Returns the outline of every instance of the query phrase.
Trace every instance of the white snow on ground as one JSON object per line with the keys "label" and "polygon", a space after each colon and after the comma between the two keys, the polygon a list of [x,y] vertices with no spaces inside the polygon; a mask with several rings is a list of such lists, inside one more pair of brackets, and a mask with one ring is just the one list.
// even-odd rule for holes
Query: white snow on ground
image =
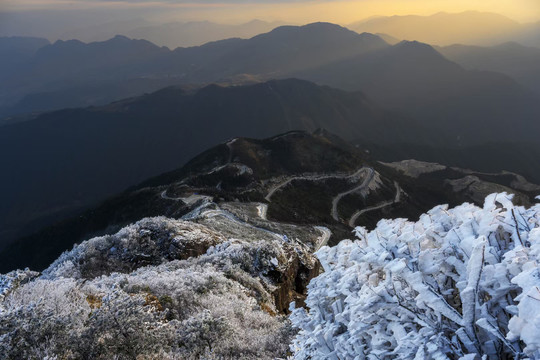
{"label": "white snow on ground", "polygon": [[178,201],[182,201],[187,205],[189,206],[194,204],[195,203],[200,200],[212,201],[214,199],[210,196],[196,194],[192,194],[186,197],[171,197],[167,195],[167,190],[165,190],[160,194],[161,198],[169,200]]}
{"label": "white snow on ground", "polygon": [[509,175],[515,178],[511,181],[510,186],[513,190],[514,189],[531,192],[540,192],[540,186],[536,184],[530,183],[526,178],[519,174],[504,170],[498,173],[481,172],[468,169],[464,169],[456,167],[450,167],[450,169],[466,173],[466,174],[473,175],[498,176]]}
{"label": "white snow on ground", "polygon": [[391,167],[397,170],[403,172],[407,176],[411,177],[416,178],[425,173],[429,173],[446,169],[446,166],[436,163],[425,162],[412,159],[397,162],[387,163],[381,162],[381,164]]}
{"label": "white snow on ground", "polygon": [[357,240],[343,240],[335,248],[323,247],[316,253],[325,271],[308,285],[307,309],[290,307],[293,326],[300,329],[291,346],[295,359],[501,359],[540,359],[540,203],[528,209],[512,205],[512,196],[504,193],[488,195],[482,208],[466,203],[452,209],[445,205],[437,206],[414,222],[403,219],[381,220],[373,231],[356,227]]}
{"label": "white snow on ground", "polygon": [[262,219],[265,220],[267,220],[267,215],[268,205],[263,203],[261,203],[257,205],[258,216]]}

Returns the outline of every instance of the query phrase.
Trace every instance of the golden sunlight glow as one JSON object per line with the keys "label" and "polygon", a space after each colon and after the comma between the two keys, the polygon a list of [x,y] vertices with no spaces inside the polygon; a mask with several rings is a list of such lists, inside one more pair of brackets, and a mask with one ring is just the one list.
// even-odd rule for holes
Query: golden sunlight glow
{"label": "golden sunlight glow", "polygon": [[328,21],[337,23],[346,24],[374,16],[409,15],[429,15],[439,12],[448,12],[453,13],[467,11],[477,11],[497,13],[520,22],[535,22],[540,20],[540,0],[335,0],[310,0],[306,1],[282,0],[258,2],[227,0],[213,2],[193,1],[173,1],[157,0],[141,1],[119,0],[115,1],[83,0],[3,0],[3,10],[52,9],[125,8],[168,9],[159,17],[178,20],[209,20],[222,23],[229,22],[240,22],[257,18],[265,20],[277,20],[295,23],[303,23],[315,21]]}
{"label": "golden sunlight glow", "polygon": [[289,3],[284,2],[268,4],[232,4],[221,9],[219,14],[206,14],[209,15],[220,16],[221,20],[230,22],[250,18],[262,18],[270,20],[279,20],[303,23],[313,21],[327,21],[345,24],[375,16],[410,15],[429,15],[439,12],[449,12],[478,11],[498,13],[520,22],[530,22],[540,20],[540,1],[536,0],[405,0],[353,0],[349,1],[313,1]]}

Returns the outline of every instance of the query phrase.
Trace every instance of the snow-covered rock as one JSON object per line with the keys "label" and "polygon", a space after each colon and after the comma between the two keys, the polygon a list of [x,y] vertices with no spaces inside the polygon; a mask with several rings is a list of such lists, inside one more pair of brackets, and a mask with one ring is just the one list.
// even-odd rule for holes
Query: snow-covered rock
{"label": "snow-covered rock", "polygon": [[403,219],[381,220],[372,232],[360,227],[356,228],[357,239],[343,241],[333,248],[323,247],[316,253],[325,271],[308,285],[307,309],[295,308],[289,318],[299,331],[291,346],[295,359],[505,359],[540,359],[540,204],[528,209],[512,205],[512,196],[503,193],[488,195],[482,208],[466,203],[450,210],[447,206],[437,206],[414,222]]}

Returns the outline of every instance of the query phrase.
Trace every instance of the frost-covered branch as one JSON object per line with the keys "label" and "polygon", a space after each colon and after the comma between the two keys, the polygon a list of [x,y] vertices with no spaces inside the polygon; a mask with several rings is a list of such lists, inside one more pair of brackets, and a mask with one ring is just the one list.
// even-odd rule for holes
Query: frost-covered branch
{"label": "frost-covered branch", "polygon": [[[308,309],[295,309],[291,316],[293,324],[299,331],[291,346],[295,359],[325,359],[328,351],[342,359],[475,359],[540,359],[540,220],[540,204],[528,209],[514,206],[511,195],[503,193],[488,196],[482,208],[469,204],[464,204],[452,209],[442,206],[435,207],[414,223],[403,219],[381,220],[372,232],[358,227],[355,232],[358,239],[343,241],[334,248],[325,247],[316,252],[326,271],[310,282],[306,302]],[[320,334],[326,334],[324,344],[319,343]]]}

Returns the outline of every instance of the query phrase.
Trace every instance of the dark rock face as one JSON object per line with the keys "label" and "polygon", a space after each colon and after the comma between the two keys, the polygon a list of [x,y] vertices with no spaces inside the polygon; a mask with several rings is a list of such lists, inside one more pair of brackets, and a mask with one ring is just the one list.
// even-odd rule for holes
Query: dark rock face
{"label": "dark rock face", "polygon": [[320,263],[317,261],[307,262],[306,259],[301,259],[297,257],[293,263],[283,272],[276,274],[279,282],[278,288],[273,294],[276,307],[280,312],[287,313],[289,312],[289,306],[292,300],[299,306],[304,306],[304,302],[307,294],[307,286],[314,277],[318,276],[321,270]]}

